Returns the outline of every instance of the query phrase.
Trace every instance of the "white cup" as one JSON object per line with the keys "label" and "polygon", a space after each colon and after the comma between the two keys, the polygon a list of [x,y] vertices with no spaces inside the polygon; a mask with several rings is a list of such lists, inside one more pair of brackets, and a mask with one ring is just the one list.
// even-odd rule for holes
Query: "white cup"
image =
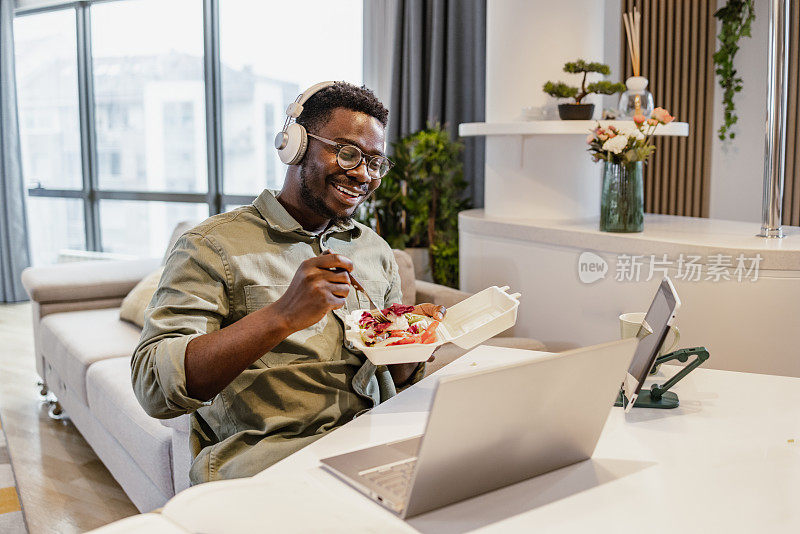
{"label": "white cup", "polygon": [[[649,328],[643,327],[643,323],[646,315],[644,312],[632,312],[619,315],[620,325],[620,333],[621,339],[636,337],[640,339],[652,333]],[[680,337],[679,329],[674,325],[670,327],[670,333],[673,337],[671,344],[665,339],[658,356],[662,356],[674,350],[678,344]]]}

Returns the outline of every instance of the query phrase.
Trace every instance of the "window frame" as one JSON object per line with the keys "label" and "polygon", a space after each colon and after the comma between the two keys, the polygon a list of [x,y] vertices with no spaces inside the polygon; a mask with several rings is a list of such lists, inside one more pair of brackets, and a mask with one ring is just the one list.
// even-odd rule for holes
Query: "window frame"
{"label": "window frame", "polygon": [[64,189],[40,187],[28,188],[27,193],[30,197],[77,198],[83,201],[86,250],[102,252],[102,229],[100,223],[99,205],[101,200],[123,200],[195,203],[206,203],[210,215],[221,213],[224,206],[250,204],[256,196],[223,194],[222,137],[222,107],[219,18],[219,0],[203,0],[203,49],[206,131],[207,192],[157,192],[141,190],[100,190],[98,180],[98,156],[97,152],[91,24],[91,5],[125,0],[83,0],[15,10],[15,17],[32,16],[42,13],[60,10],[73,10],[75,15],[76,33],[78,92],[82,189]]}

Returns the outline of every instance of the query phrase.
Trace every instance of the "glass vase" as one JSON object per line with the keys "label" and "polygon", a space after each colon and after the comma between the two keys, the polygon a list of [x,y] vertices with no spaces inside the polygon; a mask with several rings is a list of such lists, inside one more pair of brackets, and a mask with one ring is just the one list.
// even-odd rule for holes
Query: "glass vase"
{"label": "glass vase", "polygon": [[621,163],[614,163],[605,161],[603,171],[603,179],[599,231],[611,232],[630,233],[643,231],[644,214],[643,189],[643,162]]}
{"label": "glass vase", "polygon": [[620,119],[631,120],[635,115],[640,114],[649,118],[654,108],[654,101],[653,96],[646,88],[648,84],[647,78],[641,77],[631,77],[626,80],[626,84],[627,90],[621,94],[618,107],[620,112]]}

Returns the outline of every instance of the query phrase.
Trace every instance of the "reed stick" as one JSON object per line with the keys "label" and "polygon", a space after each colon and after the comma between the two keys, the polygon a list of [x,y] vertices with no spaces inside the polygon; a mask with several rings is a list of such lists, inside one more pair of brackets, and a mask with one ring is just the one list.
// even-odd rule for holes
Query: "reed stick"
{"label": "reed stick", "polygon": [[638,10],[631,13],[623,13],[623,18],[626,34],[629,52],[631,59],[631,64],[634,76],[640,76],[640,39],[641,17]]}
{"label": "reed stick", "polygon": [[637,71],[637,75],[641,75],[641,15],[639,10],[635,9],[633,14],[634,20],[634,46],[636,54]]}
{"label": "reed stick", "polygon": [[623,20],[626,34],[626,38],[631,64],[633,71],[634,75],[636,75],[636,71],[635,54],[633,47],[633,42],[630,25],[627,15],[627,13],[623,13]]}

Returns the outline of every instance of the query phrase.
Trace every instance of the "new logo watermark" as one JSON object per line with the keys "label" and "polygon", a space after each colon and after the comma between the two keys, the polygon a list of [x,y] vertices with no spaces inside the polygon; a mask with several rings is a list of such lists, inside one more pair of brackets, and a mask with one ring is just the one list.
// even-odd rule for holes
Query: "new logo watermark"
{"label": "new logo watermark", "polygon": [[[632,282],[647,281],[667,275],[670,269],[674,270],[673,279],[691,282],[706,281],[717,282],[721,281],[754,282],[758,280],[760,264],[762,260],[760,253],[750,258],[741,253],[736,256],[715,254],[704,257],[696,255],[680,254],[674,261],[664,254],[659,257],[655,255],[635,255],[621,254],[616,257],[614,268],[614,280],[620,282]],[[592,252],[585,251],[580,254],[578,261],[578,274],[581,282],[589,284],[605,278],[610,266],[603,258]]]}
{"label": "new logo watermark", "polygon": [[585,251],[580,254],[578,261],[578,272],[579,278],[583,283],[588,284],[593,283],[604,278],[609,269],[608,263],[600,256],[591,252]]}

